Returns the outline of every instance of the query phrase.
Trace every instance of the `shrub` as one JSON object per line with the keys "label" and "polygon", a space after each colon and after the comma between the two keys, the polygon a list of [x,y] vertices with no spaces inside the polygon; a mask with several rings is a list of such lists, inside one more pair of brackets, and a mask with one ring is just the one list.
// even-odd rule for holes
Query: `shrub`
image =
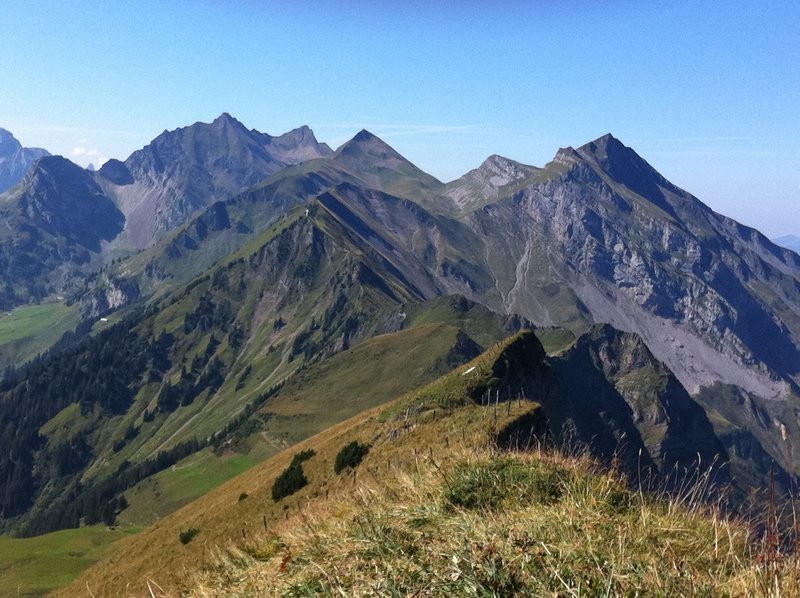
{"label": "shrub", "polygon": [[346,468],[354,468],[358,466],[369,451],[369,445],[360,444],[358,441],[353,441],[343,447],[338,453],[335,459],[334,468],[335,473],[338,474]]}
{"label": "shrub", "polygon": [[185,545],[189,543],[200,531],[199,529],[195,528],[190,528],[186,530],[182,530],[179,534],[179,538],[181,543]]}
{"label": "shrub", "polygon": [[509,499],[524,500],[528,503],[552,503],[561,499],[565,471],[540,464],[524,463],[514,458],[499,458],[486,463],[462,463],[455,468],[445,488],[444,499],[449,505],[470,509],[496,509]]}
{"label": "shrub", "polygon": [[272,491],[272,497],[275,502],[296,492],[308,484],[308,480],[305,475],[302,468],[302,463],[315,455],[315,451],[311,449],[295,454],[289,466],[278,476],[273,484]]}
{"label": "shrub", "polygon": [[240,502],[244,500],[249,497],[248,493],[244,492],[240,493],[238,500]]}

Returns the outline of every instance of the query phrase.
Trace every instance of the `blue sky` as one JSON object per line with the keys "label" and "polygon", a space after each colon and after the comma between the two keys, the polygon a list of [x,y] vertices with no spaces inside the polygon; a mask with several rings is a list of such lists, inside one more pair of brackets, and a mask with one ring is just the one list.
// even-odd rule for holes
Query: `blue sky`
{"label": "blue sky", "polygon": [[458,177],[493,153],[541,166],[562,146],[578,146],[609,131],[633,148],[664,175],[716,209],[772,236],[800,231],[800,2],[648,2],[644,1],[420,2],[187,1],[71,2],[0,0],[0,126],[9,129],[27,146],[41,146],[84,165],[111,157],[123,159],[162,132],[229,112],[248,126],[275,135],[306,123],[334,148],[366,127],[425,170],[445,181]]}

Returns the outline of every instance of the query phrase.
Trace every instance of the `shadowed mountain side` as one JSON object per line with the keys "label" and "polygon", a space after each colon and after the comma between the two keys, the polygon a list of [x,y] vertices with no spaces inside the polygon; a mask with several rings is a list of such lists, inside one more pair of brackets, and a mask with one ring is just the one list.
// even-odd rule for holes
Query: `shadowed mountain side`
{"label": "shadowed mountain side", "polygon": [[112,240],[123,229],[124,217],[112,201],[95,182],[90,173],[62,157],[54,156],[40,159],[17,187],[6,194],[0,205],[0,217],[4,224],[0,237],[0,308],[7,309],[21,303],[41,300],[51,294],[68,292],[80,284],[79,279],[99,264],[104,242]]}
{"label": "shadowed mountain side", "polygon": [[609,463],[613,461],[634,479],[653,477],[683,481],[689,472],[714,469],[716,483],[730,482],[727,453],[702,409],[690,396],[668,369],[655,359],[637,335],[619,331],[607,325],[597,325],[562,352],[547,357],[534,334],[523,334],[502,352],[492,369],[496,390],[502,395],[522,393],[537,400],[547,421],[547,428],[557,446],[573,452],[586,447],[593,456]]}
{"label": "shadowed mountain side", "polygon": [[23,178],[33,164],[40,158],[51,155],[46,150],[39,148],[24,148],[10,131],[0,128],[0,194],[16,186]]}

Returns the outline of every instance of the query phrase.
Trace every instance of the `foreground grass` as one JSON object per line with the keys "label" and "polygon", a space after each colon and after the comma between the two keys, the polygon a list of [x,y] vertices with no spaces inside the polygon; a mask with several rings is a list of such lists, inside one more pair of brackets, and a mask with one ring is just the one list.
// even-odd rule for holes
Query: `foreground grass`
{"label": "foreground grass", "polygon": [[[523,346],[512,338],[451,373],[388,404],[359,414],[265,461],[138,534],[119,543],[111,555],[57,595],[82,597],[89,587],[95,596],[401,596],[506,596],[510,595],[595,596],[785,596],[800,595],[800,570],[794,560],[767,553],[749,527],[701,504],[690,490],[680,497],[646,496],[631,490],[618,475],[600,470],[592,461],[538,449],[526,452],[501,451],[496,445],[502,437],[518,447],[513,431],[525,431],[541,417],[538,404],[523,397],[483,407],[473,401],[500,371],[494,365],[510,363]],[[270,489],[299,453],[307,454],[301,465],[307,484],[276,502]],[[370,447],[363,461],[339,474],[334,471],[337,454],[354,441]]]}
{"label": "foreground grass", "polygon": [[645,497],[629,490],[616,475],[597,472],[588,460],[563,457],[555,453],[509,454],[487,448],[419,459],[416,466],[380,479],[370,478],[332,500],[311,503],[295,517],[251,544],[218,551],[215,566],[198,576],[188,596],[422,595],[427,596],[616,596],[620,595],[703,596],[798,595],[800,575],[792,563],[763,563],[753,551],[753,540],[747,527],[700,506],[675,499]]}
{"label": "foreground grass", "polygon": [[85,528],[65,530],[32,538],[18,539],[0,535],[0,596],[42,596],[52,589],[65,585],[77,577],[83,570],[103,557],[114,542],[139,530],[135,528],[118,529],[110,530],[103,526],[94,526]]}

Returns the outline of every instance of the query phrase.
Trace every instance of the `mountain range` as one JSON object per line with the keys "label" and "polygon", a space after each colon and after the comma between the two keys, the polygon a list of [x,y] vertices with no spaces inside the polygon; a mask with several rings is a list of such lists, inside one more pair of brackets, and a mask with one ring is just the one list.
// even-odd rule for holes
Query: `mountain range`
{"label": "mountain range", "polygon": [[215,120],[163,133],[123,162],[111,160],[94,173],[59,157],[42,156],[16,185],[0,196],[1,307],[6,310],[61,297],[74,308],[76,329],[33,362],[8,368],[0,389],[0,526],[25,536],[96,521],[150,524],[141,503],[162,501],[164,513],[203,493],[198,487],[163,501],[156,483],[169,466],[194,456],[219,464],[236,455],[253,463],[361,411],[419,387],[524,328],[535,331],[502,354],[486,393],[523,394],[539,403],[544,420],[517,424],[563,445],[588,447],[598,459],[617,462],[630,476],[653,475],[667,480],[676,472],[708,467],[740,497],[766,483],[773,468],[785,486],[800,470],[800,256],[710,208],[663,177],[633,150],[610,134],[576,148],[562,148],[541,168],[495,155],[457,180],[444,183],[423,171],[364,129],[334,151],[304,126],[277,137],[250,130],[225,113]]}

